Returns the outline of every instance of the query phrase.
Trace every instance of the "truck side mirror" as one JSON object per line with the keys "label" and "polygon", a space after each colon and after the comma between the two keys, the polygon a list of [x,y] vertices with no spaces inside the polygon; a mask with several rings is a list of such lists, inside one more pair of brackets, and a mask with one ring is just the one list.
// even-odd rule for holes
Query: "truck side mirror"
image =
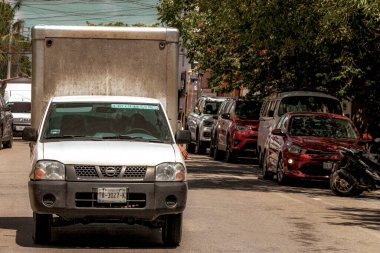
{"label": "truck side mirror", "polygon": [[38,136],[38,132],[37,129],[30,127],[25,127],[22,133],[22,139],[26,141],[30,141],[34,142],[37,141]]}
{"label": "truck side mirror", "polygon": [[178,144],[189,144],[191,141],[191,132],[188,130],[178,130],[176,133],[175,137],[177,145]]}

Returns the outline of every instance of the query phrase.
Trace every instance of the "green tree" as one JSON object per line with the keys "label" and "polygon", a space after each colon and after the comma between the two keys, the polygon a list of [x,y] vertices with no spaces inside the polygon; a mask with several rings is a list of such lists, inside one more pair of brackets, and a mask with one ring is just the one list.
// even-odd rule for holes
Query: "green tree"
{"label": "green tree", "polygon": [[199,69],[211,69],[213,73],[209,84],[217,90],[222,88],[231,89],[238,86],[244,86],[264,96],[271,92],[298,89],[320,90],[344,98],[366,102],[365,115],[376,125],[380,118],[378,111],[380,102],[380,91],[378,87],[380,78],[380,2],[376,0],[288,0],[243,0],[239,1],[227,0],[160,0],[158,7],[161,22],[166,25],[179,28],[189,60],[198,62]]}
{"label": "green tree", "polygon": [[22,1],[20,0],[16,1],[12,4],[8,3],[4,0],[1,0],[0,3],[0,68],[0,78],[5,78],[7,71],[8,54],[9,48],[9,42],[11,39],[12,62],[13,64],[17,63],[18,69],[19,74],[24,75],[30,75],[31,71],[29,58],[24,55],[25,51],[30,51],[31,43],[22,35],[22,31],[24,23],[23,20],[15,20],[16,11],[21,7]]}

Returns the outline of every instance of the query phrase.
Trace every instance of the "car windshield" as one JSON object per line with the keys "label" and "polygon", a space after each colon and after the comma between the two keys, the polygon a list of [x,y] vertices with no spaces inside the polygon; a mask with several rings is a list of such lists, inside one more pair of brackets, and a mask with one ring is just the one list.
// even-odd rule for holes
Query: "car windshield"
{"label": "car windshield", "polygon": [[216,114],[222,103],[221,101],[206,101],[205,105],[203,109],[204,113],[207,114]]}
{"label": "car windshield", "polygon": [[342,110],[341,105],[339,101],[335,99],[327,97],[307,96],[292,96],[283,98],[280,104],[279,111],[278,110],[279,117],[288,112],[319,112],[339,114],[342,115]]}
{"label": "car windshield", "polygon": [[67,139],[86,138],[101,140],[102,139],[131,139],[139,141],[166,142],[173,142],[170,129],[160,104],[113,103],[93,103],[52,103],[48,112],[43,131],[43,135],[44,139],[59,139],[63,138]]}
{"label": "car windshield", "polygon": [[320,116],[293,116],[289,122],[288,133],[292,136],[307,136],[318,137],[341,138],[354,139],[358,138],[357,134],[352,124],[347,120],[339,118],[335,118]]}
{"label": "car windshield", "polygon": [[31,111],[31,102],[8,102],[7,105],[11,108],[11,112],[18,113],[30,113]]}
{"label": "car windshield", "polygon": [[260,110],[261,106],[259,102],[255,101],[250,101],[238,100],[236,103],[236,108],[235,113],[238,118],[243,119],[258,120],[259,118]]}

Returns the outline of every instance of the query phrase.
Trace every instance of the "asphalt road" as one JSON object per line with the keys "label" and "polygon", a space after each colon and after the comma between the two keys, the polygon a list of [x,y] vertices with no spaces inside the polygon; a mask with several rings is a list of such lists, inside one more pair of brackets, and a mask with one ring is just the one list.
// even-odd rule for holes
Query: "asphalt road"
{"label": "asphalt road", "polygon": [[182,243],[178,248],[168,248],[162,245],[160,231],[138,226],[132,226],[121,224],[105,224],[77,225],[57,228],[53,230],[53,244],[47,246],[35,245],[32,240],[32,212],[29,205],[27,186],[29,170],[29,148],[27,143],[17,140],[12,149],[4,149],[0,151],[0,253],[11,252],[186,252],[324,252],[380,252],[380,192],[365,193],[356,198],[344,198],[333,195],[326,184],[306,182],[290,186],[278,186],[275,182],[262,180],[255,161],[241,161],[235,165],[212,161],[208,156],[191,155],[187,162],[189,186],[188,204],[184,216]]}

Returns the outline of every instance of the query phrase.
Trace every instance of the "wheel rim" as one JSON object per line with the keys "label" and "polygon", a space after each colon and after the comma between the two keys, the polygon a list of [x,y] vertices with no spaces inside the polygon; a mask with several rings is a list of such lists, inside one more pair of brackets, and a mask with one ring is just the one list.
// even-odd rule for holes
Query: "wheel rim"
{"label": "wheel rim", "polygon": [[353,187],[353,185],[348,182],[348,181],[343,178],[342,178],[338,175],[337,174],[334,180],[334,185],[335,189],[343,193],[347,193],[351,191]]}

